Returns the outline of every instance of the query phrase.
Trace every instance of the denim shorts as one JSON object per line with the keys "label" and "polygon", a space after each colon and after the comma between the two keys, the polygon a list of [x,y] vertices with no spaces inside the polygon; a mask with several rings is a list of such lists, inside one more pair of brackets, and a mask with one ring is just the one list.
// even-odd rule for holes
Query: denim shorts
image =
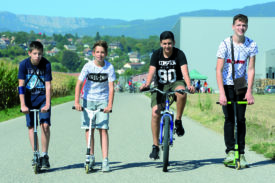
{"label": "denim shorts", "polygon": [[[100,129],[104,129],[108,130],[109,128],[109,114],[107,113],[100,112],[96,113],[92,121],[92,128]],[[103,109],[107,107],[108,103],[108,101],[90,101],[83,99],[81,101],[81,105],[85,108],[92,110]],[[90,118],[89,117],[87,112],[83,108],[83,111],[81,115],[81,128],[84,129],[89,129]]]}
{"label": "denim shorts", "polygon": [[[39,111],[39,116],[38,114],[37,118],[39,117],[40,124],[45,123],[47,123],[50,127],[51,125],[51,107],[49,111],[49,112],[44,113],[40,112]],[[25,115],[26,117],[26,123],[27,127],[33,127],[34,125],[34,112],[31,112]],[[44,107],[46,102],[43,103],[43,104],[37,107],[32,107],[26,106],[30,109],[40,109]],[[37,121],[36,123],[38,124],[38,119],[36,119]]]}

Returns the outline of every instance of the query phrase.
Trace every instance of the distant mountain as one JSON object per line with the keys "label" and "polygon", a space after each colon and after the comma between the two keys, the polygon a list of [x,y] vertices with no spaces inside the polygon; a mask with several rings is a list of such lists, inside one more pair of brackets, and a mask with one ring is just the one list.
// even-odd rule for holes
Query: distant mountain
{"label": "distant mountain", "polygon": [[36,32],[45,32],[46,34],[59,33],[78,33],[79,36],[86,35],[95,36],[96,32],[98,32],[102,35],[119,36],[123,35],[138,38],[146,38],[152,35],[157,35],[164,30],[169,30],[173,27],[180,17],[184,16],[203,17],[222,17],[233,16],[239,13],[243,13],[251,17],[275,17],[275,2],[271,2],[269,3],[259,4],[245,7],[240,9],[236,9],[224,11],[214,10],[203,10],[181,13],[176,15],[150,20],[141,20],[127,21],[116,19],[106,19],[98,18],[94,19],[88,18],[75,18],[53,17],[44,16],[24,15],[18,15],[8,12],[0,12],[0,31],[24,31],[28,32],[32,30]]}

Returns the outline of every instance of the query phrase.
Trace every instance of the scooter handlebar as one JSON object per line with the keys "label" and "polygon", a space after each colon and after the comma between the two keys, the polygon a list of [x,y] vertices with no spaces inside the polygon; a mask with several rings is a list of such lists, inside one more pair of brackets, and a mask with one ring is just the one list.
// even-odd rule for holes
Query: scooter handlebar
{"label": "scooter handlebar", "polygon": [[[72,109],[75,110],[76,110],[75,106],[72,106]],[[104,109],[100,109],[100,112],[104,112]],[[82,110],[83,112],[83,108],[82,106]],[[110,114],[112,111],[111,109]]]}
{"label": "scooter handlebar", "polygon": [[[228,101],[227,104],[231,104],[236,102],[238,104],[248,104],[248,102],[246,101]],[[220,104],[220,102],[216,102],[216,104]]]}

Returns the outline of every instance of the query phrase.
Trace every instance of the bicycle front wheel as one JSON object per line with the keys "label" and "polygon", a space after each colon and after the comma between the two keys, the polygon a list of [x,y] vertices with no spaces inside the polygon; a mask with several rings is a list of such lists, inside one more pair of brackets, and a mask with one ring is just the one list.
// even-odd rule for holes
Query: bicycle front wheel
{"label": "bicycle front wheel", "polygon": [[170,120],[169,116],[165,116],[163,120],[164,120],[164,132],[163,149],[163,171],[166,172],[167,172],[167,169],[169,161],[169,149],[170,133]]}

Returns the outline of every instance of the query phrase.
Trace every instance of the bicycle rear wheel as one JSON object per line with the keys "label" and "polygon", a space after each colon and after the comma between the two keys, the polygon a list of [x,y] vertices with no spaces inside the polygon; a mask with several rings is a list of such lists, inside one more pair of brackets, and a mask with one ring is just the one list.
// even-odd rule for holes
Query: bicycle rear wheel
{"label": "bicycle rear wheel", "polygon": [[169,171],[167,169],[169,161],[169,149],[170,133],[170,120],[169,116],[165,116],[163,120],[164,120],[164,132],[163,149],[163,171],[165,172]]}

